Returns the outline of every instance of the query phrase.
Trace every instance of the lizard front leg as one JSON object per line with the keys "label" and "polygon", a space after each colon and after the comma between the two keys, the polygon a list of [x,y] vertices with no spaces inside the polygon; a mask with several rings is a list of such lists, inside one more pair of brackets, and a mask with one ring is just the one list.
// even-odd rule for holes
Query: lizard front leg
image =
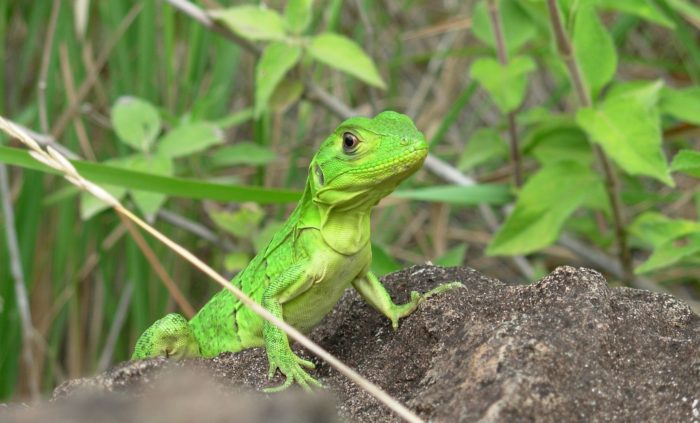
{"label": "lizard front leg", "polygon": [[[266,388],[264,392],[277,392],[287,388],[296,382],[306,390],[311,390],[310,385],[321,386],[323,385],[307,373],[302,367],[314,369],[314,364],[297,356],[291,349],[287,335],[280,329],[266,320],[263,324],[263,336],[270,366],[268,375],[271,379],[278,368],[287,378],[283,384],[272,388]],[[307,275],[306,266],[298,264],[288,269],[272,281],[263,294],[262,305],[272,314],[279,319],[283,319],[283,303],[290,300],[307,290],[314,283]]]}
{"label": "lizard front leg", "polygon": [[458,282],[442,284],[423,294],[416,291],[410,292],[410,300],[406,303],[398,305],[394,303],[386,289],[376,276],[371,272],[367,272],[366,276],[355,279],[352,283],[353,287],[357,290],[366,302],[391,320],[393,329],[397,329],[399,319],[409,315],[417,308],[420,303],[431,296],[456,288],[464,286]]}

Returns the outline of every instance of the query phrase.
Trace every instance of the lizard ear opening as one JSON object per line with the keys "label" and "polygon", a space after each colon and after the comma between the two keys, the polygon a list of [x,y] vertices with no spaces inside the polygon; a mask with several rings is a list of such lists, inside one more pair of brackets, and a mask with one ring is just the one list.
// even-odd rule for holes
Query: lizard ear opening
{"label": "lizard ear opening", "polygon": [[317,183],[318,181],[319,186],[323,186],[325,181],[324,179],[324,175],[322,170],[318,164],[317,163],[314,167],[314,172],[317,178]]}

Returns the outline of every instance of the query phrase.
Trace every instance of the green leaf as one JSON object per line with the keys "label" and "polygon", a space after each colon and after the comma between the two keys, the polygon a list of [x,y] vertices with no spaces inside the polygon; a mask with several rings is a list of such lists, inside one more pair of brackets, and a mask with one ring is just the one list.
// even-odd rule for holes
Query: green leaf
{"label": "green leaf", "polygon": [[282,228],[285,222],[281,221],[271,220],[260,230],[255,233],[252,238],[253,244],[257,253],[259,253],[264,250],[273,238],[276,233]]}
{"label": "green leaf", "polygon": [[[98,199],[94,196],[82,190],[80,192],[80,211],[81,219],[85,221],[111,207],[108,204]],[[124,198],[128,191],[126,188],[119,186],[108,184],[103,184],[100,186],[114,197],[121,201]],[[127,167],[130,162],[130,157],[121,157],[108,160],[103,162],[105,165]]]}
{"label": "green leaf", "polygon": [[371,245],[372,251],[371,271],[379,277],[383,276],[401,269],[401,267],[391,256],[384,247],[373,242]]}
{"label": "green leaf", "polygon": [[554,119],[561,121],[566,119],[557,114],[553,114],[551,109],[544,106],[533,106],[519,112],[516,118],[516,123],[527,127],[545,123],[549,123]]}
{"label": "green leaf", "polygon": [[[528,14],[523,10],[518,0],[500,0],[498,2],[501,21],[505,39],[506,48],[509,53],[517,52],[523,45],[537,36],[537,28],[535,24]],[[472,30],[477,38],[495,50],[496,44],[489,14],[487,8],[486,1],[482,0],[476,6],[473,13],[472,24]]]}
{"label": "green leaf", "polygon": [[216,167],[226,167],[238,165],[265,165],[275,160],[276,156],[274,152],[267,148],[251,142],[241,142],[231,146],[219,149],[215,153],[212,158],[212,165]]}
{"label": "green leaf", "polygon": [[308,47],[309,52],[313,58],[327,65],[349,74],[369,84],[382,89],[386,88],[385,82],[382,79],[372,59],[352,40],[346,37],[332,33],[326,33],[313,37]]}
{"label": "green leaf", "polygon": [[588,134],[593,141],[600,144],[607,155],[613,159],[623,170],[632,175],[645,175],[653,177],[670,186],[674,186],[674,182],[670,175],[664,154],[661,147],[660,119],[656,108],[649,108],[639,100],[631,96],[622,96],[609,99],[597,108],[585,108],[578,111],[576,118],[577,122]]}
{"label": "green leaf", "polygon": [[306,30],[311,21],[313,0],[288,0],[284,13],[286,28],[292,33],[299,34]]}
{"label": "green leaf", "polygon": [[700,86],[696,86],[685,89],[676,90],[666,87],[661,91],[660,109],[662,113],[670,115],[679,120],[700,125]]}
{"label": "green leaf", "polygon": [[255,105],[255,116],[257,117],[268,108],[268,101],[274,90],[283,79],[289,70],[298,62],[301,55],[301,48],[277,42],[268,45],[263,52],[261,57],[256,66]]}
{"label": "green leaf", "polygon": [[652,204],[672,203],[678,200],[679,191],[675,190],[650,190],[648,182],[641,178],[637,178],[627,177],[624,182],[624,188],[621,192],[621,198],[624,204],[630,208],[638,208],[647,209]]}
{"label": "green leaf", "polygon": [[556,121],[549,123],[545,122],[536,127],[526,140],[527,150],[533,156],[543,165],[559,161],[575,161],[584,164],[592,163],[593,158],[592,151],[585,132],[571,122],[567,121]]}
{"label": "green leaf", "polygon": [[656,247],[648,260],[634,270],[637,273],[645,273],[675,264],[683,259],[696,254],[700,252],[700,234],[696,233],[682,238],[668,241]]}
{"label": "green leaf", "polygon": [[392,194],[393,197],[424,201],[449,203],[455,205],[470,205],[487,204],[498,205],[508,203],[511,199],[510,191],[507,185],[495,184],[480,184],[465,186],[455,185],[433,186],[424,188],[412,189],[403,189],[396,191]]}
{"label": "green leaf", "polygon": [[682,172],[697,178],[700,178],[700,152],[692,150],[682,150],[677,153],[672,162],[670,168],[673,171],[677,171]]}
{"label": "green leaf", "polygon": [[531,58],[526,56],[519,56],[513,58],[506,67],[494,59],[490,58],[481,58],[476,60],[472,65],[470,73],[472,77],[478,81],[489,93],[492,99],[504,114],[512,111],[518,108],[524,99],[527,86],[527,75],[535,69],[535,64]]}
{"label": "green leaf", "polygon": [[452,267],[459,266],[463,264],[466,253],[469,244],[461,243],[446,252],[441,256],[433,261],[435,265],[447,267]]}
{"label": "green leaf", "polygon": [[615,10],[637,16],[650,22],[658,24],[670,28],[675,28],[674,22],[667,16],[650,0],[597,0],[599,5],[604,8]]}
{"label": "green leaf", "polygon": [[240,271],[244,269],[249,263],[251,259],[250,255],[244,252],[233,252],[225,255],[224,261],[224,269],[228,272],[232,273]]}
{"label": "green leaf", "polygon": [[629,232],[647,244],[657,247],[669,241],[694,233],[700,233],[700,223],[693,221],[682,219],[672,219],[660,213],[652,211],[647,211],[636,218],[628,227]]}
{"label": "green leaf", "polygon": [[[94,196],[84,191],[80,191],[80,215],[82,220],[86,221],[103,211],[111,208],[108,204],[98,199]],[[123,199],[127,192],[126,188],[110,185],[103,185],[100,186],[118,200]]]}
{"label": "green leaf", "polygon": [[572,41],[575,56],[589,89],[595,98],[600,91],[612,78],[616,72],[617,62],[617,55],[612,38],[605,27],[601,22],[592,3],[586,3],[581,5],[576,15]]}
{"label": "green leaf", "polygon": [[237,111],[230,114],[213,122],[214,124],[223,129],[228,129],[249,121],[253,119],[254,115],[254,110],[251,106]]}
{"label": "green leaf", "polygon": [[273,92],[268,102],[269,109],[275,112],[284,112],[301,98],[304,88],[304,84],[300,81],[296,79],[291,79],[287,78],[282,80],[277,86]]}
{"label": "green leaf", "polygon": [[598,176],[587,167],[577,162],[569,161],[554,163],[544,167],[530,178],[522,188],[513,211],[495,235],[487,250],[487,255],[510,255],[527,254],[545,248],[556,241],[563,225],[572,213],[587,200],[588,196],[603,189],[602,184]]}
{"label": "green leaf", "polygon": [[697,6],[686,0],[666,0],[668,4],[672,8],[683,17],[697,28],[700,28],[700,7]]}
{"label": "green leaf", "polygon": [[[614,247],[615,238],[614,231],[601,231],[600,218],[594,213],[580,213],[574,218],[568,220],[565,225],[567,233],[577,237],[589,240],[603,251]],[[586,207],[584,204],[582,207]]]}
{"label": "green leaf", "polygon": [[273,10],[252,5],[243,5],[220,10],[216,10],[208,11],[211,17],[225,25],[235,33],[244,38],[250,40],[282,40],[287,38],[285,27],[285,22],[280,14]]}
{"label": "green leaf", "polygon": [[[131,157],[128,163],[121,164],[121,166],[129,169],[157,175],[170,176],[174,173],[173,163],[170,157],[157,154],[152,156],[136,155]],[[165,202],[167,197],[163,194],[140,190],[131,189],[130,194],[136,205],[141,211],[149,222],[153,222],[155,215]]]}
{"label": "green leaf", "polygon": [[[167,177],[129,170],[103,164],[74,160],[70,160],[79,173],[89,180],[100,185],[111,185],[163,193],[171,196],[195,199],[207,199],[225,202],[235,202],[252,201],[262,204],[274,204],[295,202],[299,200],[301,192],[279,189],[270,189],[258,187],[204,182],[199,180],[176,177]],[[0,146],[0,162],[58,175],[58,171],[40,163],[34,159],[25,151],[20,149]]]}
{"label": "green leaf", "polygon": [[146,101],[135,97],[120,97],[112,108],[111,113],[111,121],[117,135],[121,141],[140,151],[147,152],[157,137],[161,129],[161,121],[157,109],[152,105]]}
{"label": "green leaf", "polygon": [[616,83],[608,90],[606,95],[607,99],[618,98],[627,98],[641,103],[646,109],[651,109],[657,106],[659,102],[664,84],[663,80],[646,81],[642,80],[630,81]]}
{"label": "green leaf", "polygon": [[161,156],[172,158],[177,158],[190,155],[205,150],[211,146],[223,143],[224,139],[223,131],[217,126],[211,123],[205,122],[192,122],[182,124],[170,131],[158,142],[157,150]]}
{"label": "green leaf", "polygon": [[601,211],[607,215],[611,217],[611,212],[608,194],[606,190],[604,185],[600,184],[593,187],[582,203],[583,208]]}
{"label": "green leaf", "polygon": [[247,203],[237,210],[232,212],[228,211],[210,211],[209,215],[216,225],[222,229],[238,238],[245,239],[251,238],[253,234],[257,232],[257,229],[265,214],[261,207],[254,203]]}
{"label": "green leaf", "polygon": [[508,156],[508,147],[498,132],[492,128],[481,128],[473,133],[467,142],[466,146],[459,161],[458,168],[463,171],[471,170],[475,167],[488,162],[503,158]]}

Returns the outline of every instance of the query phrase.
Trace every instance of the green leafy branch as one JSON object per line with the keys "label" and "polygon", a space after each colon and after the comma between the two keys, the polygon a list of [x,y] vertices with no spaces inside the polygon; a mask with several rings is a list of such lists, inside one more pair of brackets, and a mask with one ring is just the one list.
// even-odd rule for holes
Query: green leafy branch
{"label": "green leafy branch", "polygon": [[310,36],[303,35],[310,25],[313,0],[289,0],[283,15],[274,10],[259,6],[248,5],[236,6],[225,9],[208,11],[210,16],[244,39],[250,41],[264,41],[268,43],[263,50],[256,66],[255,79],[255,116],[257,117],[269,109],[279,109],[299,99],[303,91],[304,84],[299,77],[290,76],[291,70],[296,66],[305,63],[303,59],[305,55],[316,61],[346,73],[372,86],[383,89],[387,87],[372,59],[351,39],[342,35],[328,32]]}
{"label": "green leafy branch", "polygon": [[[642,273],[698,257],[697,226],[687,221],[643,214],[627,225],[626,221],[627,205],[623,200],[623,186],[617,174],[620,170],[624,175],[649,177],[670,187],[676,186],[670,171],[678,171],[697,176],[698,156],[689,151],[680,151],[669,167],[662,143],[664,116],[695,125],[699,122],[700,92],[697,87],[677,90],[667,86],[661,81],[614,81],[619,59],[613,38],[598,16],[599,9],[611,9],[635,16],[672,29],[676,23],[651,1],[621,2],[606,1],[565,3],[549,0],[544,5],[557,54],[562,63],[580,106],[571,116],[554,119],[534,114],[523,120],[530,126],[524,149],[542,165],[541,169],[528,178],[519,194],[514,209],[489,245],[488,253],[496,255],[517,255],[539,251],[557,241],[566,223],[574,228],[571,218],[577,210],[596,211],[612,219],[619,261],[624,271],[623,279],[630,283],[634,280],[630,236],[654,249],[648,261],[637,268],[636,273]],[[492,100],[504,114],[521,106],[527,90],[527,75],[535,66],[523,56],[505,65],[490,58],[479,59],[472,64],[472,75],[490,95]],[[504,38],[513,51],[536,37],[542,8],[538,5],[506,0],[500,0],[500,7],[504,23]],[[485,31],[487,1],[481,1],[475,10],[474,33],[490,46],[498,47],[498,36]],[[697,7],[682,1],[668,2],[672,10],[681,11],[692,20]],[[601,168],[602,179],[591,169],[590,164],[596,164]],[[663,237],[651,234],[666,233]]]}

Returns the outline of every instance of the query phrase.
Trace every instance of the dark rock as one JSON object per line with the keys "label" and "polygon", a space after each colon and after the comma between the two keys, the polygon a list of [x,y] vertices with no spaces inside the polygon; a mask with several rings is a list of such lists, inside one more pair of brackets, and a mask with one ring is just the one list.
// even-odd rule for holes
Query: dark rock
{"label": "dark rock", "polygon": [[[202,421],[216,423],[278,422],[285,423],[323,423],[337,421],[335,409],[328,395],[314,396],[293,392],[278,396],[273,400],[266,400],[261,394],[237,392],[213,381],[207,373],[190,366],[171,366],[159,361],[144,371],[121,370],[108,372],[99,379],[82,379],[85,383],[73,383],[73,389],[63,387],[61,400],[55,400],[52,404],[35,407],[7,409],[0,417],[3,422],[22,423],[46,422],[59,423],[90,422],[110,423],[135,422],[197,422]],[[126,374],[132,381],[127,384],[121,383]],[[108,381],[111,374],[122,381]],[[134,396],[135,387],[140,392]]]}
{"label": "dark rock", "polygon": [[[537,283],[527,286],[510,286],[467,268],[447,269],[429,266],[417,266],[387,276],[384,281],[396,300],[405,300],[410,290],[425,291],[441,282],[462,281],[464,288],[429,299],[394,332],[387,320],[363,303],[356,293],[349,290],[328,318],[310,335],[315,341],[425,418],[440,422],[467,421],[673,421],[700,422],[700,319],[682,302],[668,295],[626,288],[609,288],[601,274],[586,268],[561,267]],[[80,386],[106,391],[149,390],[151,379],[157,380],[163,368],[182,367],[207,369],[228,393],[234,387],[245,386],[256,389],[283,381],[279,376],[271,383],[266,380],[267,361],[263,349],[254,349],[235,354],[224,354],[212,360],[192,360],[177,364],[156,360],[122,365],[103,375],[56,388],[55,397],[69,396]],[[399,420],[382,405],[328,366],[315,360],[318,366],[314,372],[336,397],[338,411],[344,420],[378,422]]]}

